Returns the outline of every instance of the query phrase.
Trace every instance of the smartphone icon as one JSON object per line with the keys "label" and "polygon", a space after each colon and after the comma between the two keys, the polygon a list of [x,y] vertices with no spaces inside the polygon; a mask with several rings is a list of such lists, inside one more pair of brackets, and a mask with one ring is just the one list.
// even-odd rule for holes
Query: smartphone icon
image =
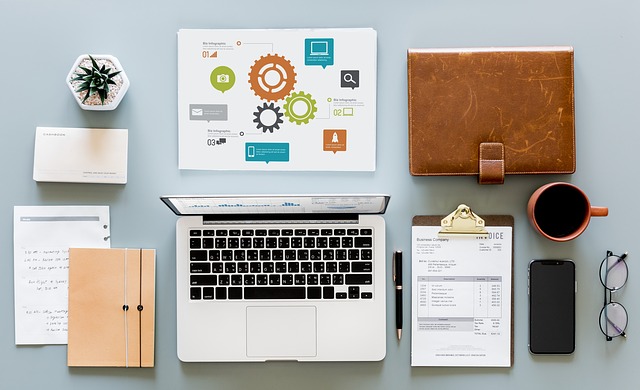
{"label": "smartphone icon", "polygon": [[561,260],[532,260],[529,265],[529,281],[528,285],[529,299],[529,351],[534,354],[572,354],[575,349],[575,296],[576,292],[575,265],[573,261],[566,259]]}
{"label": "smartphone icon", "polygon": [[255,146],[248,146],[247,151],[247,156],[248,158],[252,158],[255,157]]}

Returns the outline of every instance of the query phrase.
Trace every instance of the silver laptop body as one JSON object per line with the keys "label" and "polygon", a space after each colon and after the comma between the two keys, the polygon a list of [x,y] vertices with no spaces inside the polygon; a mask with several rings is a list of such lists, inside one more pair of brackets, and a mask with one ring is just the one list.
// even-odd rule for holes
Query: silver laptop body
{"label": "silver laptop body", "polygon": [[386,195],[235,195],[231,196],[162,196],[161,200],[179,216],[176,229],[177,311],[177,352],[180,360],[186,362],[302,361],[381,361],[386,354],[385,255],[385,224],[381,214],[385,212],[390,197]]}

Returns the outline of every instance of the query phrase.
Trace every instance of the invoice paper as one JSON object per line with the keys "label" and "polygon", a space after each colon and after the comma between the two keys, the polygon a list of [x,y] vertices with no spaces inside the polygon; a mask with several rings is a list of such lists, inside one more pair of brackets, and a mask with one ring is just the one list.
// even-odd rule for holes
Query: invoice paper
{"label": "invoice paper", "polygon": [[512,227],[487,227],[488,237],[467,236],[439,237],[440,226],[412,226],[412,366],[492,366],[509,367],[511,363],[511,334],[512,246]]}

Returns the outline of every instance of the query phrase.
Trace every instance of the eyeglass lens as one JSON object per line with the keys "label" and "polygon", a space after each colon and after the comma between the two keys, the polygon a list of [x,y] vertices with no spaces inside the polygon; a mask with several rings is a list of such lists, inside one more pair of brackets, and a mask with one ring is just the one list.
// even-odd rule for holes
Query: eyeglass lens
{"label": "eyeglass lens", "polygon": [[628,277],[628,268],[625,260],[626,254],[619,256],[615,255],[611,252],[607,252],[607,256],[602,262],[600,268],[600,276],[601,282],[605,288],[604,305],[600,313],[600,327],[602,332],[607,336],[607,340],[611,340],[614,337],[621,336],[626,336],[625,331],[628,321],[628,317],[626,309],[619,303],[611,300],[611,296],[613,292],[618,290],[624,286]]}

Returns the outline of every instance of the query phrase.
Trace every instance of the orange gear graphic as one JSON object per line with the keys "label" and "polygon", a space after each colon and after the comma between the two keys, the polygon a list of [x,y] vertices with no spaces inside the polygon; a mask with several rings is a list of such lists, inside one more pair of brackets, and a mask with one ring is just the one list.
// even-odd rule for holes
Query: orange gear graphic
{"label": "orange gear graphic", "polygon": [[256,60],[249,73],[249,82],[254,93],[262,99],[269,101],[277,101],[283,99],[290,94],[294,88],[296,74],[294,69],[289,60],[282,56],[269,54],[265,56],[261,56],[260,59]]}

